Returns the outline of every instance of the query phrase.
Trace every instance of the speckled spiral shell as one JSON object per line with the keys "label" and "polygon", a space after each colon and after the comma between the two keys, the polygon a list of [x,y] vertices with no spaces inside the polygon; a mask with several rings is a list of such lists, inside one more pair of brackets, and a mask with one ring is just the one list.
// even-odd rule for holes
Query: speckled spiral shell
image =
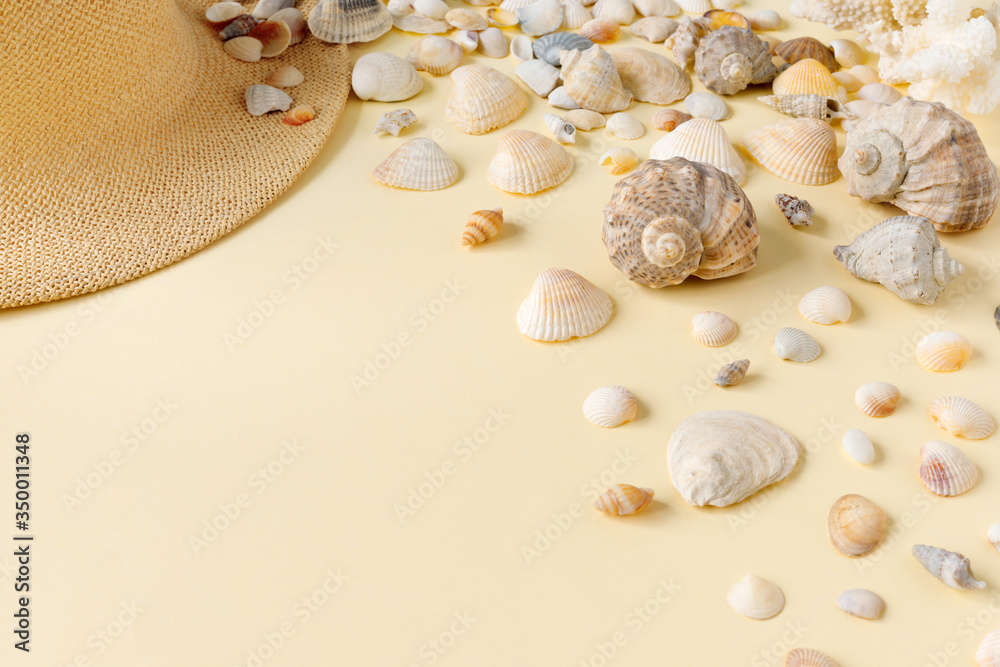
{"label": "speckled spiral shell", "polygon": [[728,95],[735,94],[750,85],[770,82],[777,74],[769,53],[767,44],[757,38],[751,30],[729,26],[724,26],[701,39],[695,54],[694,70],[700,81],[709,89],[719,94]]}
{"label": "speckled spiral shell", "polygon": [[376,180],[388,186],[414,190],[438,190],[450,185],[458,178],[458,168],[453,159],[435,142],[426,138],[415,138],[398,147],[376,168],[373,175]]}
{"label": "speckled spiral shell", "polygon": [[756,98],[760,101],[777,110],[794,117],[815,118],[829,122],[834,119],[852,119],[856,116],[839,101],[833,98],[816,95],[771,95]]}
{"label": "speckled spiral shell", "polygon": [[473,135],[480,135],[515,121],[527,107],[527,96],[515,82],[493,68],[477,64],[457,67],[450,75],[451,88],[444,114],[446,119],[460,131]]}
{"label": "speckled spiral shell", "polygon": [[610,385],[593,390],[586,398],[583,405],[584,416],[592,423],[603,428],[613,428],[635,419],[637,412],[637,402],[635,396],[625,387],[618,385]]}
{"label": "speckled spiral shell", "polygon": [[627,47],[611,51],[611,56],[623,86],[637,101],[665,105],[685,97],[690,93],[691,85],[690,76],[666,57],[646,49]]}
{"label": "speckled spiral shell", "polygon": [[806,185],[820,185],[832,182],[840,176],[837,166],[837,143],[835,131],[825,122],[812,118],[794,118],[779,123],[752,131],[743,136],[743,142],[748,152],[764,167],[785,180]]}
{"label": "speckled spiral shell", "polygon": [[624,110],[632,100],[632,95],[623,86],[611,56],[596,44],[591,48],[581,51],[576,50],[564,52],[561,57],[561,73],[566,90],[570,97],[583,108],[602,113],[610,113]]}
{"label": "speckled spiral shell", "polygon": [[930,491],[941,496],[956,496],[966,492],[974,486],[978,478],[978,470],[976,466],[963,451],[943,441],[929,441],[920,448],[921,464],[919,472],[921,480]]}
{"label": "speckled spiral shell", "polygon": [[700,162],[714,166],[733,178],[741,186],[746,177],[746,169],[742,159],[732,146],[724,129],[718,122],[705,118],[694,118],[682,124],[656,142],[650,149],[650,155],[652,159],[664,160],[676,157],[681,157],[696,162]]}
{"label": "speckled spiral shell", "polygon": [[749,368],[750,363],[749,359],[741,359],[724,366],[719,370],[713,380],[714,384],[723,387],[739,385],[743,380]]}
{"label": "speckled spiral shell", "polygon": [[412,65],[405,60],[391,53],[377,52],[362,55],[355,64],[352,74],[352,87],[355,93],[360,99],[387,102],[404,100],[414,96],[423,89],[423,81]]}
{"label": "speckled spiral shell", "polygon": [[840,67],[835,58],[833,50],[815,38],[809,37],[801,37],[783,42],[775,48],[775,54],[791,64],[807,59],[812,59],[819,62],[832,72],[837,71]]}
{"label": "speckled spiral shell", "polygon": [[644,509],[652,500],[654,494],[652,489],[640,488],[627,484],[616,484],[611,487],[593,503],[595,508],[604,512],[620,516],[632,515]]}
{"label": "speckled spiral shell", "polygon": [[308,27],[313,35],[325,42],[346,44],[371,41],[380,37],[391,29],[393,24],[392,17],[382,0],[319,0],[308,16]]}
{"label": "speckled spiral shell", "polygon": [[938,231],[953,232],[971,230],[987,224],[1000,202],[1000,185],[996,167],[990,159],[973,123],[940,104],[904,98],[889,106],[877,107],[865,118],[855,123],[847,135],[846,149],[838,164],[846,179],[849,193],[872,202],[888,202],[912,214],[930,219]]}
{"label": "speckled spiral shell", "polygon": [[537,133],[526,130],[509,130],[500,136],[497,150],[488,167],[487,179],[495,186],[507,192],[522,194],[532,194],[556,186],[566,180],[573,168],[573,161],[564,148],[554,141]]}
{"label": "speckled spiral shell", "polygon": [[605,211],[603,238],[612,262],[627,278],[651,287],[662,287],[680,283],[691,274],[706,279],[722,278],[747,271],[755,266],[759,238],[754,210],[748,198],[732,178],[712,166],[679,158],[667,160],[647,160],[634,172],[617,183]]}
{"label": "speckled spiral shell", "polygon": [[610,318],[613,310],[613,304],[610,297],[598,287],[575,272],[566,269],[550,268],[539,273],[528,296],[522,303],[517,313],[517,323],[522,334],[535,340],[547,342],[563,341],[592,334],[604,326]]}
{"label": "speckled spiral shell", "polygon": [[981,439],[989,437],[994,431],[996,427],[994,419],[982,408],[971,400],[956,396],[944,396],[933,399],[929,406],[930,416],[938,427],[952,434],[971,439]]}

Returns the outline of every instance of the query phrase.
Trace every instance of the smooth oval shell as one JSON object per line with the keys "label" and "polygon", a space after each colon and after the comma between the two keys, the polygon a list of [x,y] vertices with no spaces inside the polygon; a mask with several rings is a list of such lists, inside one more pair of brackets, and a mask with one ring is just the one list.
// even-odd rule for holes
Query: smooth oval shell
{"label": "smooth oval shell", "polygon": [[841,70],[833,72],[833,76],[841,86],[843,86],[848,93],[852,93],[858,91],[865,84],[846,71]]}
{"label": "smooth oval shell", "polygon": [[292,103],[292,98],[285,92],[272,86],[256,84],[249,87],[245,93],[245,101],[248,112],[255,117],[274,111],[288,111]]}
{"label": "smooth oval shell", "polygon": [[627,173],[633,169],[638,162],[638,158],[635,152],[630,149],[622,147],[617,147],[608,150],[600,157],[599,162],[602,165],[610,165],[609,173],[613,175],[619,175]]}
{"label": "smooth oval shell", "polygon": [[925,486],[934,493],[946,497],[961,495],[972,488],[978,479],[978,469],[969,457],[958,448],[942,441],[930,441],[921,446],[920,453],[922,461],[919,472],[920,477]]}
{"label": "smooth oval shell", "polygon": [[638,101],[664,105],[669,104],[690,94],[691,83],[688,75],[665,56],[658,54],[646,49],[629,47],[613,50],[611,55],[622,85]]}
{"label": "smooth oval shell", "polygon": [[915,354],[918,361],[925,369],[937,372],[950,372],[961,369],[971,355],[973,349],[970,341],[962,335],[953,332],[940,331],[930,333],[920,340],[916,347]]}
{"label": "smooth oval shell", "polygon": [[518,326],[522,334],[535,340],[549,342],[562,341],[590,335],[604,326],[611,317],[613,305],[609,296],[594,284],[571,270],[551,268],[539,273],[529,295],[522,303],[517,314]]}
{"label": "smooth oval shell", "polygon": [[568,30],[573,30],[581,28],[588,21],[593,18],[591,11],[581,3],[574,0],[565,0],[563,3],[563,20],[562,27]]}
{"label": "smooth oval shell", "polygon": [[820,354],[821,350],[819,345],[813,338],[803,331],[790,327],[785,327],[778,331],[773,342],[773,347],[779,358],[801,363],[807,363],[816,359]]}
{"label": "smooth oval shell", "polygon": [[812,59],[821,63],[831,72],[838,70],[839,66],[835,58],[833,50],[815,38],[809,37],[800,37],[783,42],[775,48],[775,54],[790,64],[807,59]]}
{"label": "smooth oval shell", "polygon": [[671,132],[657,141],[650,149],[650,159],[666,160],[676,157],[681,157],[693,161],[708,164],[717,168],[732,177],[739,186],[745,181],[746,169],[743,161],[732,146],[724,129],[719,123],[707,118],[694,118],[677,127]]}
{"label": "smooth oval shell", "polygon": [[881,509],[865,497],[855,494],[849,494],[836,499],[828,514],[828,536],[831,544],[838,552],[850,557],[860,557],[873,551],[881,542],[885,534],[887,517]]}
{"label": "smooth oval shell", "polygon": [[435,142],[426,138],[416,138],[408,141],[400,146],[378,165],[373,175],[376,180],[386,185],[399,188],[428,191],[442,189],[452,184],[458,177],[458,167],[452,158]]}
{"label": "smooth oval shell", "polygon": [[263,46],[261,42],[255,38],[247,36],[239,36],[225,41],[223,47],[224,51],[235,59],[245,62],[256,62],[260,60]]}
{"label": "smooth oval shell", "polygon": [[563,52],[561,56],[561,73],[566,91],[573,100],[582,107],[601,113],[610,113],[623,110],[629,106],[633,96],[623,86],[611,56],[596,44],[592,47],[582,51],[573,50]]}
{"label": "smooth oval shell", "polygon": [[750,363],[749,359],[741,359],[724,366],[718,371],[713,381],[717,385],[722,387],[739,385],[743,380],[748,370]]}
{"label": "smooth oval shell", "polygon": [[692,320],[692,333],[695,340],[702,345],[712,347],[724,346],[735,340],[738,333],[738,328],[735,322],[725,314],[714,311],[705,311],[694,316]]}
{"label": "smooth oval shell", "polygon": [[902,394],[897,387],[887,382],[872,382],[860,386],[855,392],[855,402],[858,408],[866,415],[877,418],[885,417],[893,414]]}
{"label": "smooth oval shell", "polygon": [[794,118],[747,133],[742,140],[747,150],[762,166],[785,180],[806,185],[820,185],[832,182],[841,175],[837,164],[837,143],[835,131],[825,122],[812,118]]}
{"label": "smooth oval shell", "polygon": [[566,180],[573,168],[573,161],[564,148],[554,141],[534,132],[523,130],[510,130],[501,135],[497,150],[488,167],[487,178],[493,185],[507,192],[522,194],[532,194],[556,186]]}
{"label": "smooth oval shell", "polygon": [[749,85],[770,82],[776,75],[767,44],[757,38],[751,30],[730,26],[726,26],[712,32],[701,40],[695,52],[695,71],[699,79],[709,90],[722,95],[732,95],[744,89]]}
{"label": "smooth oval shell", "polygon": [[837,597],[837,605],[843,611],[851,615],[868,620],[874,620],[879,618],[885,610],[885,602],[880,596],[873,592],[865,589],[857,588],[846,590]]}
{"label": "smooth oval shell", "polygon": [[565,120],[571,123],[578,129],[584,131],[588,131],[606,126],[606,118],[601,114],[589,110],[581,109],[568,110],[565,116]]}
{"label": "smooth oval shell", "polygon": [[320,40],[331,43],[346,44],[372,41],[389,31],[393,25],[393,18],[386,6],[381,0],[318,0],[308,16],[308,26],[312,34]]}
{"label": "smooth oval shell", "polygon": [[674,19],[663,16],[647,16],[637,20],[630,25],[629,29],[632,34],[645,40],[651,43],[662,43],[679,27],[679,23]]}
{"label": "smooth oval shell", "polygon": [[636,140],[643,136],[645,130],[641,122],[633,116],[626,113],[620,112],[612,115],[606,121],[606,131],[612,136],[626,140]]}
{"label": "smooth oval shell", "polygon": [[600,44],[608,43],[617,40],[620,34],[620,28],[617,22],[604,18],[595,18],[588,21],[581,26],[579,30],[579,34],[595,43]]}
{"label": "smooth oval shell", "polygon": [[684,105],[687,112],[692,116],[698,118],[705,118],[717,121],[727,120],[732,114],[732,110],[722,98],[713,93],[698,91],[692,93],[685,98]]}
{"label": "smooth oval shell", "polygon": [[850,319],[852,308],[851,302],[847,294],[838,288],[830,286],[823,286],[815,289],[806,294],[799,302],[798,307],[800,313],[805,319],[818,324],[828,325],[837,323],[846,322]]}
{"label": "smooth oval shell", "polygon": [[613,428],[635,419],[637,412],[637,402],[635,397],[627,388],[617,385],[611,385],[596,389],[587,396],[583,404],[583,411],[586,418],[595,425],[606,428]]}
{"label": "smooth oval shell", "polygon": [[748,575],[731,587],[727,596],[727,601],[733,610],[745,617],[760,620],[768,619],[777,615],[782,610],[785,600],[781,589],[775,584],[762,578],[752,575]]}
{"label": "smooth oval shell", "polygon": [[956,396],[945,396],[937,398],[930,402],[929,411],[930,415],[937,426],[953,435],[957,435],[972,439],[981,439],[989,437],[995,431],[995,421],[985,410],[971,400]]}
{"label": "smooth oval shell", "polygon": [[915,558],[932,574],[948,586],[960,590],[986,589],[986,583],[975,579],[971,572],[969,559],[959,553],[925,545],[915,545],[911,551]]}
{"label": "smooth oval shell", "polygon": [[243,6],[238,2],[217,2],[206,9],[205,16],[206,20],[214,24],[227,23],[237,18],[245,13]]}
{"label": "smooth oval shell", "polygon": [[995,524],[991,525],[987,532],[988,541],[1000,552],[1000,523]]}
{"label": "smooth oval shell", "polygon": [[776,76],[772,83],[772,90],[774,95],[811,94],[834,98],[845,104],[848,100],[846,90],[840,85],[832,75],[830,70],[822,63],[810,58],[806,58],[793,64],[787,69]]}
{"label": "smooth oval shell", "polygon": [[594,507],[604,512],[620,516],[632,515],[642,510],[649,505],[654,495],[652,489],[640,488],[627,484],[616,484],[610,488],[593,503]]}
{"label": "smooth oval shell", "polygon": [[289,88],[294,87],[300,84],[304,81],[304,76],[300,70],[290,65],[286,65],[278,68],[270,75],[266,81],[267,85],[282,88]]}
{"label": "smooth oval shell", "polygon": [[352,71],[352,88],[359,99],[387,102],[406,100],[418,93],[423,89],[423,81],[412,65],[405,60],[390,53],[377,52],[365,54],[359,58]]}
{"label": "smooth oval shell", "polygon": [[863,49],[856,43],[847,39],[833,39],[830,44],[830,48],[833,50],[835,59],[841,67],[848,68],[863,64],[865,59],[865,55]]}
{"label": "smooth oval shell", "polygon": [[785,667],[840,667],[838,663],[828,656],[817,650],[806,648],[795,648],[788,652],[784,663]]}
{"label": "smooth oval shell", "polygon": [[461,245],[470,246],[483,243],[497,236],[504,222],[502,208],[488,210],[479,210],[474,212],[467,221],[461,239]]}
{"label": "smooth oval shell", "polygon": [[674,130],[678,126],[692,119],[692,116],[676,109],[663,109],[653,114],[650,120],[650,125],[656,129],[669,132]]}
{"label": "smooth oval shell", "polygon": [[451,89],[445,109],[445,118],[459,130],[467,134],[480,135],[508,124],[517,119],[527,107],[527,95],[515,82],[495,69],[478,64],[457,67],[450,75]]}
{"label": "smooth oval shell", "polygon": [[878,72],[872,67],[862,64],[858,64],[847,69],[846,71],[865,85],[879,82]]}
{"label": "smooth oval shell", "polygon": [[1000,629],[993,631],[986,635],[977,647],[976,660],[979,667],[1000,667]]}
{"label": "smooth oval shell", "polygon": [[777,11],[767,9],[763,9],[752,13],[747,17],[749,21],[750,26],[753,30],[760,31],[776,30],[781,24],[781,18]]}
{"label": "smooth oval shell", "polygon": [[861,464],[866,465],[871,464],[875,458],[875,452],[873,444],[868,436],[861,429],[850,429],[843,436],[842,443],[845,450],[852,459]]}

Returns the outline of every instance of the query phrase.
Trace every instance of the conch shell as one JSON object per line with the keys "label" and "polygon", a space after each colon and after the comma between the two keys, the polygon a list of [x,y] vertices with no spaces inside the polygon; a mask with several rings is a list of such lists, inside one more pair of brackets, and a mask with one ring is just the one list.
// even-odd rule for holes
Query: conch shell
{"label": "conch shell", "polygon": [[799,94],[795,95],[773,95],[758,97],[758,100],[783,113],[796,117],[820,119],[829,122],[835,119],[852,119],[856,116],[843,104],[835,98],[809,94]]}
{"label": "conch shell", "polygon": [[928,571],[948,586],[952,588],[970,590],[986,588],[986,583],[975,579],[970,570],[970,560],[959,553],[946,550],[941,548],[924,545],[915,545],[912,549],[912,554]]}
{"label": "conch shell", "polygon": [[572,50],[564,52],[561,56],[561,73],[567,93],[578,104],[583,108],[602,113],[610,113],[624,110],[632,100],[632,95],[623,86],[612,57],[597,44],[583,51]]}
{"label": "conch shell", "polygon": [[911,216],[897,216],[884,221],[861,234],[849,245],[835,246],[834,255],[853,276],[872,282],[878,282],[904,300],[923,305],[932,305],[947,286],[963,272],[963,266],[949,256],[948,251],[940,245],[932,224],[927,218]]}
{"label": "conch shell", "polygon": [[724,95],[735,94],[750,85],[770,82],[777,74],[769,53],[767,44],[758,38],[751,30],[730,26],[725,26],[711,33],[702,39],[695,53],[695,71],[698,77],[709,90]]}

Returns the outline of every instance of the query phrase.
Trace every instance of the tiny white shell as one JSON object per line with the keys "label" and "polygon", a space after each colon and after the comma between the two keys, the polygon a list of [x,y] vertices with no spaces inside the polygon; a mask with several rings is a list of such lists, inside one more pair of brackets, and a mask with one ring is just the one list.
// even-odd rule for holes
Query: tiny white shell
{"label": "tiny white shell", "polygon": [[547,100],[549,104],[555,107],[568,110],[574,110],[582,108],[566,93],[565,86],[559,86],[549,93]]}
{"label": "tiny white shell", "polygon": [[559,143],[575,143],[576,135],[576,130],[575,126],[556,114],[546,113],[544,119],[546,125],[553,136]]}
{"label": "tiny white shell", "polygon": [[843,611],[851,615],[868,620],[878,619],[884,611],[886,606],[884,600],[874,592],[864,589],[857,588],[846,590],[837,597],[837,605]]}
{"label": "tiny white shell", "polygon": [[779,330],[775,337],[773,346],[779,358],[806,364],[816,359],[820,354],[820,346],[810,335],[796,328],[786,327]]}
{"label": "tiny white shell", "polygon": [[785,604],[784,596],[780,588],[775,584],[762,578],[751,575],[748,575],[732,586],[727,596],[727,601],[736,612],[746,617],[761,620],[771,618],[779,613]]}
{"label": "tiny white shell", "polygon": [[815,289],[806,294],[800,301],[798,306],[800,314],[808,320],[815,323],[826,325],[849,321],[851,315],[852,305],[848,295],[838,288],[830,286],[823,286]]}
{"label": "tiny white shell", "polygon": [[714,311],[706,311],[696,314],[692,319],[692,335],[697,342],[705,346],[714,347],[724,346],[735,340],[738,333],[738,328],[735,322],[725,314]]}
{"label": "tiny white shell", "polygon": [[877,418],[885,417],[893,414],[902,394],[897,387],[887,382],[872,382],[860,386],[855,392],[855,401],[858,408],[866,415]]}
{"label": "tiny white shell", "polygon": [[635,152],[628,148],[622,147],[618,147],[607,150],[600,158],[598,163],[602,165],[610,165],[609,172],[613,175],[620,175],[629,172],[635,167],[638,162],[638,158]]}
{"label": "tiny white shell", "polygon": [[592,423],[603,428],[614,428],[624,423],[635,419],[637,412],[637,402],[635,397],[627,388],[617,385],[611,385],[598,388],[589,394],[584,401],[583,408],[584,415]]}
{"label": "tiny white shell", "polygon": [[858,98],[864,100],[876,103],[885,104],[892,104],[902,98],[902,95],[893,87],[883,83],[877,82],[863,85],[857,92]]}
{"label": "tiny white shell", "polygon": [[606,120],[606,130],[610,135],[626,140],[634,140],[642,137],[645,131],[642,123],[638,119],[631,115],[623,112],[613,114]]}
{"label": "tiny white shell", "polygon": [[833,49],[835,58],[838,63],[841,67],[848,68],[864,63],[865,55],[861,47],[856,43],[847,39],[835,39],[830,42],[829,46]]}
{"label": "tiny white shell", "polygon": [[844,434],[842,442],[845,450],[850,457],[857,462],[864,465],[871,464],[875,458],[875,452],[873,444],[868,436],[861,429],[850,429]]}
{"label": "tiny white shell", "polygon": [[953,435],[957,435],[970,439],[981,439],[989,437],[994,431],[996,427],[994,419],[982,408],[971,400],[956,396],[946,396],[936,398],[930,403],[929,410],[930,415],[937,426]]}
{"label": "tiny white shell", "polygon": [[685,98],[684,105],[687,112],[694,117],[708,118],[717,121],[721,121],[729,118],[732,114],[732,110],[725,101],[719,96],[709,92],[699,92],[692,93]]}
{"label": "tiny white shell", "polygon": [[950,372],[962,368],[972,353],[972,346],[969,340],[957,333],[944,331],[939,331],[926,335],[916,346],[915,354],[919,363],[928,370],[939,372]]}

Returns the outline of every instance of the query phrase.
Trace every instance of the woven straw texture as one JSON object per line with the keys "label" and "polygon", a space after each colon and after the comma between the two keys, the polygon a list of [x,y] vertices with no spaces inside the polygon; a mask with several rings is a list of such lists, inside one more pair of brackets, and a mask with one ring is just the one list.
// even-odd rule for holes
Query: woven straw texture
{"label": "woven straw texture", "polygon": [[[350,64],[346,47],[326,44],[310,36],[278,57],[248,64],[229,57],[203,13],[212,2],[175,0],[80,3],[61,0],[40,4],[2,0],[0,79],[5,82],[0,108],[0,305],[5,308],[79,295],[131,280],[185,257],[227,234],[274,200],[317,155],[343,111],[350,84]],[[288,90],[296,105],[309,104],[316,112],[316,120],[298,127],[283,126],[280,111],[254,118],[245,110],[244,91],[286,63],[303,71],[305,83]],[[315,2],[308,0],[298,5],[305,15]]]}

